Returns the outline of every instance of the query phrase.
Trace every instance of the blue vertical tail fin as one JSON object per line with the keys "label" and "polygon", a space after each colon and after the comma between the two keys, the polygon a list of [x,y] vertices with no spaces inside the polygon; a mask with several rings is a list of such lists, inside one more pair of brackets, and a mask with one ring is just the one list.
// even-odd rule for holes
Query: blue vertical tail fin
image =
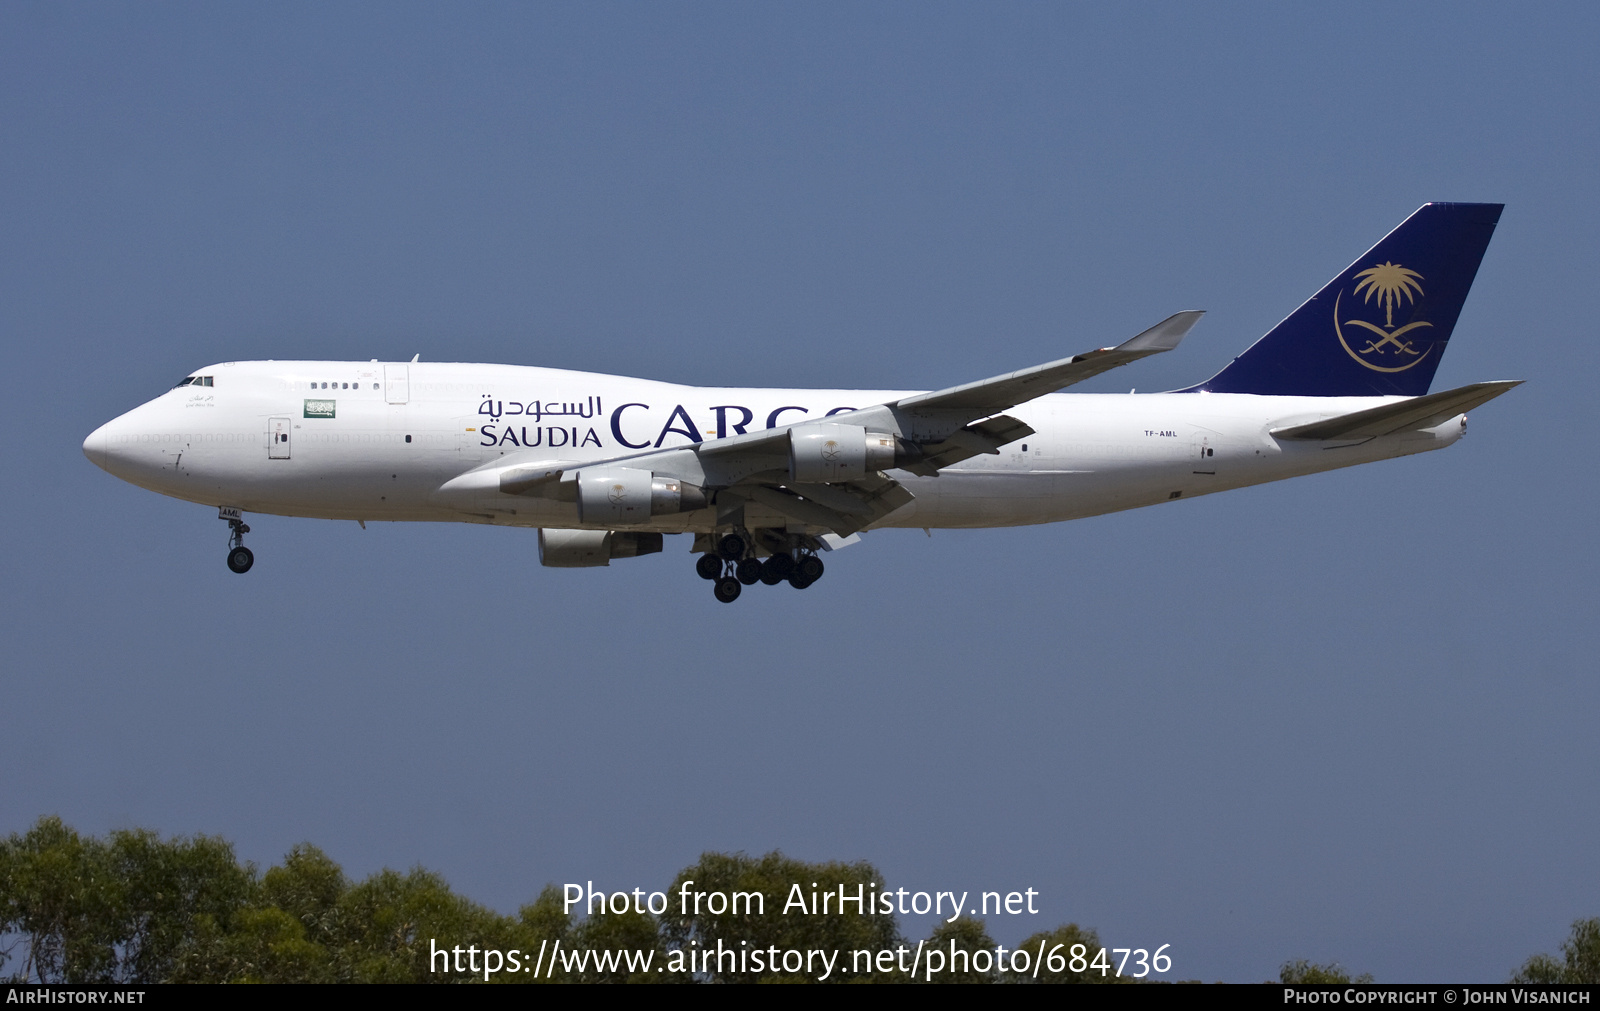
{"label": "blue vertical tail fin", "polygon": [[1306,396],[1418,396],[1426,394],[1500,215],[1502,204],[1430,203],[1423,206],[1209,381],[1185,391]]}

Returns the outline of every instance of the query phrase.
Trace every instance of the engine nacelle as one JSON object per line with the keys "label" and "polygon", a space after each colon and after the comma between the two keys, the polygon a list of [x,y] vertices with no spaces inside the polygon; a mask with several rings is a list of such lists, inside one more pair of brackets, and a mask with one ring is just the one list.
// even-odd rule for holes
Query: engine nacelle
{"label": "engine nacelle", "polygon": [[602,470],[581,470],[577,476],[578,489],[576,498],[580,523],[616,526],[638,525],[647,522],[651,516],[671,514],[702,508],[707,504],[703,489],[675,478],[659,476],[647,471],[629,468],[613,468]]}
{"label": "engine nacelle", "polygon": [[663,535],[659,533],[540,528],[538,546],[541,564],[548,567],[579,567],[608,566],[611,559],[657,553],[663,551]]}
{"label": "engine nacelle", "polygon": [[896,441],[892,435],[869,432],[862,427],[839,424],[812,424],[790,431],[790,479],[802,483],[821,483],[860,479],[871,473],[895,467]]}

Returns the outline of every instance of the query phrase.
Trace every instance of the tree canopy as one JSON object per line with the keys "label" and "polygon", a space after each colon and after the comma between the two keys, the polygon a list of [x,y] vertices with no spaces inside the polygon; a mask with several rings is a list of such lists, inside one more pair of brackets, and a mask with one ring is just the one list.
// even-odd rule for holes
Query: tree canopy
{"label": "tree canopy", "polygon": [[[674,947],[691,950],[720,942],[728,948],[799,950],[829,948],[844,952],[846,961],[836,974],[848,979],[874,977],[847,962],[850,951],[885,950],[904,943],[893,915],[874,911],[870,899],[886,887],[881,874],[868,863],[804,863],[774,851],[758,858],[740,854],[704,853],[697,862],[679,873],[668,888],[669,911],[660,918],[663,939]],[[743,982],[783,977],[786,973],[719,967],[704,975],[717,982]],[[783,910],[796,897],[814,908],[825,891],[831,899],[816,915],[789,915]],[[726,896],[720,912],[713,912],[712,895]],[[851,898],[849,904],[836,901],[841,893]],[[696,894],[708,897],[696,903]]]}
{"label": "tree canopy", "polygon": [[1323,964],[1313,963],[1303,959],[1284,962],[1280,970],[1279,982],[1287,984],[1347,984],[1351,983],[1364,984],[1373,982],[1373,978],[1369,973],[1352,978],[1348,971],[1336,962]]}
{"label": "tree canopy", "polygon": [[1545,953],[1533,956],[1512,976],[1511,983],[1587,984],[1600,983],[1600,918],[1579,919],[1573,923],[1568,939],[1561,946],[1561,959]]}
{"label": "tree canopy", "polygon": [[[964,915],[938,925],[924,942],[906,939],[895,917],[871,901],[888,890],[883,876],[869,862],[803,862],[782,854],[704,853],[665,888],[666,908],[574,909],[554,884],[510,916],[455,894],[441,875],[423,868],[379,871],[357,882],[316,846],[301,843],[265,872],[238,860],[230,842],[210,836],[164,838],[148,830],[116,830],[101,838],[81,835],[52,816],[0,840],[0,973],[17,982],[106,983],[203,982],[795,982],[818,980],[818,967],[779,963],[770,952],[833,952],[827,981],[909,982],[903,956],[922,944],[921,982],[1129,982],[1093,967],[1073,969],[1076,945],[1092,964],[1103,945],[1096,931],[1070,923],[1033,934],[1014,949],[1040,961],[1037,967],[999,958],[984,921]],[[1512,982],[1600,983],[1600,919],[1577,920],[1559,956],[1535,955],[1520,968]],[[1279,976],[1284,983],[1367,983],[1336,964],[1285,962]],[[892,959],[853,956],[894,952]],[[539,966],[512,963],[518,955]]]}

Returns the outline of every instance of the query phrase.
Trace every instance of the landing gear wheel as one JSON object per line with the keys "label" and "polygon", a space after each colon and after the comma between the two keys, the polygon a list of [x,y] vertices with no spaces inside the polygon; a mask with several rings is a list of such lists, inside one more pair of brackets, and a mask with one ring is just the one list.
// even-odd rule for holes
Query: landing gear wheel
{"label": "landing gear wheel", "polygon": [[761,579],[763,568],[762,562],[754,558],[745,558],[738,563],[735,570],[735,576],[742,585],[753,585]]}
{"label": "landing gear wheel", "polygon": [[230,532],[227,564],[230,570],[237,574],[244,574],[253,566],[253,554],[243,543],[244,535],[250,532],[250,528],[242,520],[238,511],[219,509],[219,518],[227,519]]}
{"label": "landing gear wheel", "polygon": [[810,586],[816,580],[805,578],[798,571],[789,577],[788,581],[791,586],[797,589],[804,589]]}
{"label": "landing gear wheel", "polygon": [[795,570],[795,558],[786,552],[778,552],[770,557],[769,562],[778,574],[780,579],[787,579]]}
{"label": "landing gear wheel", "polygon": [[786,577],[775,564],[776,555],[761,564],[759,579],[763,584],[771,586],[783,581]]}
{"label": "landing gear wheel", "polygon": [[796,567],[796,574],[805,579],[808,585],[821,577],[825,568],[821,559],[815,555],[806,555],[799,560]]}
{"label": "landing gear wheel", "polygon": [[723,563],[717,556],[707,553],[700,556],[695,565],[698,575],[707,580],[717,580],[722,573]]}
{"label": "landing gear wheel", "polygon": [[715,582],[714,593],[716,599],[724,603],[731,603],[739,597],[742,591],[742,586],[737,579],[730,577],[722,577]]}
{"label": "landing gear wheel", "polygon": [[723,559],[730,561],[735,561],[743,557],[746,553],[747,548],[744,538],[735,533],[730,533],[721,538],[718,544],[718,552]]}

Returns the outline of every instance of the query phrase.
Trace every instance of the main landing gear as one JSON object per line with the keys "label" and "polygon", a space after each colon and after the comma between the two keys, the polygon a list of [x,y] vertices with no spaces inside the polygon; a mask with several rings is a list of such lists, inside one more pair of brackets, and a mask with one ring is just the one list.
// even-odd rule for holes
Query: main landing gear
{"label": "main landing gear", "polygon": [[235,573],[242,574],[248,572],[253,564],[253,552],[243,545],[243,536],[251,530],[239,517],[227,517],[230,529],[229,551],[227,557],[228,568]]}
{"label": "main landing gear", "polygon": [[822,577],[825,567],[812,545],[804,544],[811,538],[787,537],[764,560],[757,557],[750,539],[737,531],[715,539],[715,551],[704,552],[696,562],[696,571],[702,578],[714,582],[714,594],[720,602],[730,603],[739,597],[744,586],[760,583],[774,585],[786,581],[795,589],[805,589]]}

